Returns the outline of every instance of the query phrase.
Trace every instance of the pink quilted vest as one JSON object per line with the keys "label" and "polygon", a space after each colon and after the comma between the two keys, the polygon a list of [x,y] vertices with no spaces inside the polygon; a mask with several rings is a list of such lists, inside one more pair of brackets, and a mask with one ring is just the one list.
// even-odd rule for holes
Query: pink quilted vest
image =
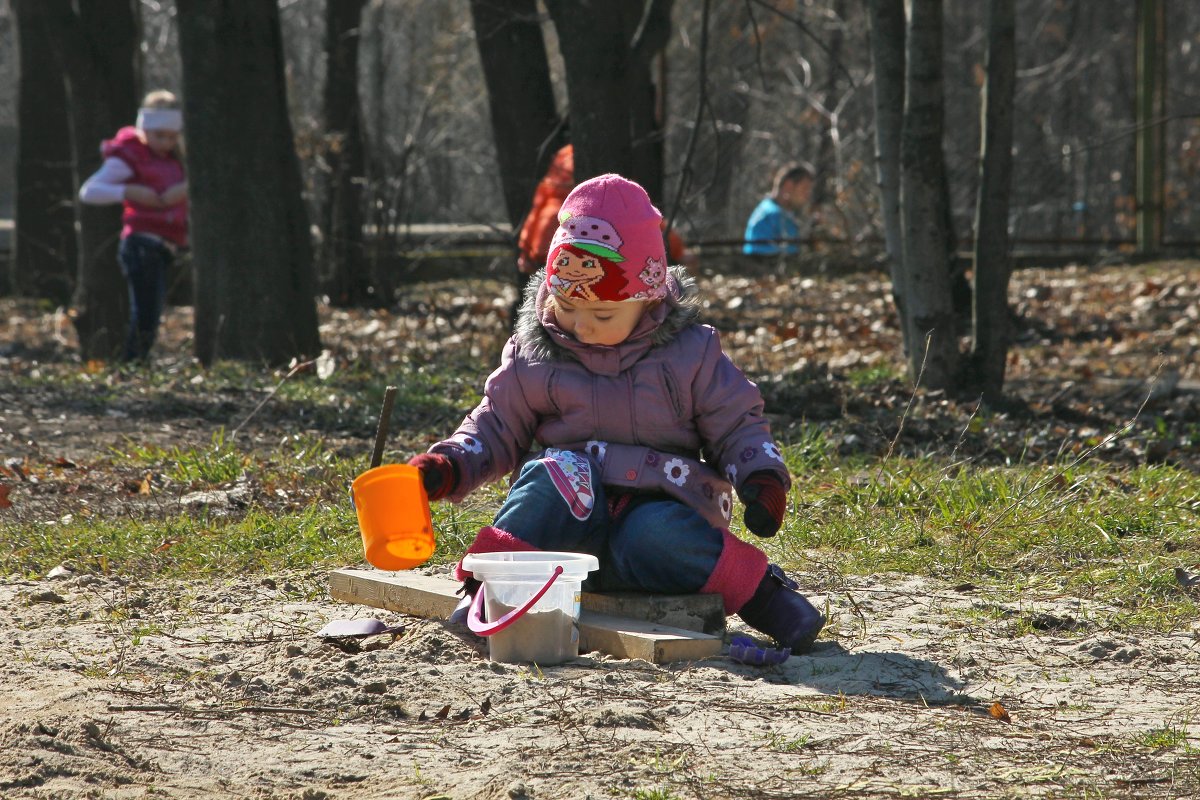
{"label": "pink quilted vest", "polygon": [[[114,138],[103,143],[101,152],[105,158],[118,157],[126,163],[134,173],[128,182],[145,185],[160,193],[185,180],[184,166],[174,155],[158,156],[139,138],[137,129],[131,126],[120,129]],[[126,200],[124,204],[122,238],[134,233],[154,234],[181,247],[187,245],[188,229],[188,204],[186,200],[169,208],[151,208]]]}

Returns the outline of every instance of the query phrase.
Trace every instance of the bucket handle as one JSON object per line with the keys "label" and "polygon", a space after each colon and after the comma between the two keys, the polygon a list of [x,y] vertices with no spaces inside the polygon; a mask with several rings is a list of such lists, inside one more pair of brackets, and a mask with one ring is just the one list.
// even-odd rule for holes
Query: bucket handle
{"label": "bucket handle", "polygon": [[504,630],[515,622],[522,616],[547,592],[558,577],[564,570],[561,564],[556,566],[550,578],[525,604],[508,612],[493,623],[486,623],[482,618],[483,599],[486,583],[481,584],[473,599],[467,619],[468,629],[480,636],[490,636]]}

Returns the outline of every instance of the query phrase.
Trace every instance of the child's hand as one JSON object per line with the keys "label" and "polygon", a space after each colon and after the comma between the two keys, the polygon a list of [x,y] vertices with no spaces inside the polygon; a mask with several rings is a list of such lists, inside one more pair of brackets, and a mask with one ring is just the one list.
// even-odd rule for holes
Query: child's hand
{"label": "child's hand", "polygon": [[167,206],[172,206],[178,204],[188,197],[188,186],[186,181],[173,185],[161,194],[161,201]]}
{"label": "child's hand", "polygon": [[137,204],[151,208],[160,208],[164,205],[159,194],[149,187],[144,185],[136,184],[127,184],[124,189],[124,198]]}
{"label": "child's hand", "polygon": [[760,537],[773,537],[781,527],[786,507],[786,492],[783,484],[773,472],[763,470],[752,473],[743,483],[738,492],[739,497],[745,506],[744,523],[751,532]]}
{"label": "child's hand", "polygon": [[421,474],[422,482],[429,500],[439,500],[453,492],[458,482],[457,470],[453,461],[445,455],[434,453],[422,453],[410,459],[407,463],[418,468]]}

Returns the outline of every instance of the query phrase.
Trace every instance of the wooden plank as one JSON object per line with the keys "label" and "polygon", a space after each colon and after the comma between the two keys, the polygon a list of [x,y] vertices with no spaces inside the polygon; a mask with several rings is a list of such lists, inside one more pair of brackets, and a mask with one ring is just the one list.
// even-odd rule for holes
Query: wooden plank
{"label": "wooden plank", "polygon": [[676,661],[696,660],[720,655],[724,638],[716,636],[654,623],[584,610],[581,614],[579,626],[581,652],[600,651],[621,658],[635,658],[658,664]]}
{"label": "wooden plank", "polygon": [[581,605],[583,609],[607,615],[642,620],[667,626],[720,636],[724,635],[726,628],[726,618],[723,601],[720,595],[712,594],[669,595],[626,592],[595,593],[585,591],[582,595]]}
{"label": "wooden plank", "polygon": [[[719,655],[723,645],[723,637],[684,629],[651,621],[638,620],[583,609],[579,625],[582,652],[598,650],[620,658],[638,658],[654,663],[698,659]],[[425,618],[446,619],[456,606],[461,598],[455,592],[460,585],[452,580],[409,572],[391,573],[371,570],[343,569],[330,573],[329,592],[334,599],[388,610]]]}
{"label": "wooden plank", "polygon": [[444,578],[411,573],[389,573],[370,570],[343,569],[332,572],[329,581],[330,594],[333,599],[375,607],[419,617],[446,619],[453,611],[462,597],[455,593],[461,584]]}

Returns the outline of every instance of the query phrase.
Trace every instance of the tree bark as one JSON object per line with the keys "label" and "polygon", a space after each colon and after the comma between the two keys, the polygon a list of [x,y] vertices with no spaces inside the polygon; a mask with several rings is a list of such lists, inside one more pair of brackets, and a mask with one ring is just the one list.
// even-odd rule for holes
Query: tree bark
{"label": "tree bark", "polygon": [[350,306],[390,301],[371,280],[364,249],[363,230],[363,187],[366,173],[364,136],[358,84],[358,58],[362,10],[366,0],[327,0],[325,41],[326,73],[323,101],[326,145],[325,149],[326,183],[321,215],[323,287],[333,305]]}
{"label": "tree bark", "polygon": [[952,304],[947,249],[945,178],[942,140],[944,123],[942,19],[942,0],[912,0],[907,32],[906,87],[901,147],[901,213],[903,237],[903,298],[900,308],[911,377],[932,389],[952,389],[957,378],[959,355]]}
{"label": "tree bark", "polygon": [[875,142],[877,177],[887,260],[893,284],[893,295],[899,307],[905,294],[902,278],[903,245],[900,206],[900,148],[904,108],[906,26],[904,0],[867,0],[870,28],[870,45],[874,77]]}
{"label": "tree bark", "polygon": [[1009,208],[1011,190],[1015,76],[1016,72],[1015,19],[1015,0],[988,0],[986,75],[984,88],[979,187],[975,221],[976,238],[974,256],[974,335],[969,365],[969,388],[981,393],[985,401],[999,400],[1002,392],[1010,338],[1008,287],[1011,271],[1008,228]]}
{"label": "tree bark", "polygon": [[40,0],[14,0],[15,33],[19,55],[17,117],[19,125],[15,169],[15,200],[13,246],[10,264],[10,286],[14,294],[46,298],[63,305],[69,303],[74,286],[77,263],[74,199],[75,186],[66,85],[61,61],[57,58],[51,25],[50,7]]}
{"label": "tree bark", "polygon": [[471,0],[470,4],[477,46],[485,78],[495,147],[507,217],[512,226],[514,246],[519,228],[530,206],[536,185],[548,167],[554,154],[566,141],[556,106],[549,66],[536,0]]}
{"label": "tree bark", "polygon": [[[140,28],[137,3],[130,0],[102,0],[77,5],[69,0],[45,0],[52,22],[56,52],[65,73],[72,142],[75,187],[99,167],[101,162],[100,143],[114,134],[120,126],[134,123],[140,95]],[[78,266],[72,313],[83,359],[109,359],[118,356],[123,345],[128,321],[127,289],[115,257],[119,238],[121,206],[93,206],[76,203]]]}
{"label": "tree bark", "polygon": [[559,36],[559,42],[565,65],[571,134],[574,145],[576,181],[610,172],[619,173],[641,184],[661,209],[663,199],[662,120],[658,118],[657,92],[651,73],[652,58],[664,47],[670,31],[670,0],[577,0],[545,0]]}
{"label": "tree bark", "polygon": [[[834,24],[827,29],[827,64],[822,101],[825,108],[831,111],[837,107],[838,82],[845,68],[842,63],[844,45],[845,7],[843,0],[829,0],[828,12]],[[832,130],[837,118],[827,118],[830,125],[830,133],[819,137],[815,162],[818,168],[818,178],[813,188],[810,203],[814,209],[838,203],[836,183],[840,176],[838,156],[834,148],[838,131]]]}
{"label": "tree bark", "polygon": [[1166,145],[1165,126],[1167,87],[1166,0],[1137,0],[1136,59],[1136,158],[1135,181],[1136,213],[1135,217],[1137,250],[1143,254],[1161,251],[1163,241],[1165,161]]}
{"label": "tree bark", "polygon": [[311,236],[287,103],[279,13],[275,0],[180,0],[176,3],[183,70],[184,117],[187,131],[195,293],[195,355],[206,365],[223,358],[282,364],[296,357],[315,356],[320,348],[315,301]]}
{"label": "tree bark", "polygon": [[710,76],[708,101],[713,120],[711,133],[700,131],[692,174],[706,177],[696,181],[703,196],[704,212],[698,221],[700,230],[719,230],[729,227],[744,225],[745,211],[730,200],[733,186],[742,176],[736,174],[736,167],[740,161],[752,102],[746,76],[754,74],[759,43],[756,39],[760,32],[753,24],[748,3],[716,3],[711,10],[714,21],[712,30],[728,32],[725,36],[712,37],[707,68]]}

